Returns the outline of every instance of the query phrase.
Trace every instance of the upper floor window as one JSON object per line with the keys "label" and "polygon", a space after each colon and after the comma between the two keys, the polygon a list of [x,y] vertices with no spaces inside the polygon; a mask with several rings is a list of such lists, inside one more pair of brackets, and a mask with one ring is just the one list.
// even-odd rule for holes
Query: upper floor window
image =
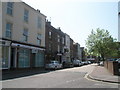
{"label": "upper floor window", "polygon": [[52,47],[51,48],[51,43],[49,43],[49,51],[53,50],[51,49]]}
{"label": "upper floor window", "polygon": [[38,19],[38,24],[37,22],[38,28],[42,28],[42,20],[39,16]]}
{"label": "upper floor window", "polygon": [[7,24],[6,22],[6,32],[5,36],[8,38],[11,38],[11,35],[13,24],[8,22]]}
{"label": "upper floor window", "polygon": [[41,42],[42,36],[43,35],[39,34],[37,36],[37,44],[40,45],[41,45]]}
{"label": "upper floor window", "polygon": [[28,40],[28,29],[24,28],[23,33],[23,41],[27,42]]}
{"label": "upper floor window", "polygon": [[60,52],[60,46],[58,44],[58,52]]}
{"label": "upper floor window", "polygon": [[49,38],[51,38],[52,33],[50,31],[49,34]]}
{"label": "upper floor window", "polygon": [[60,36],[58,34],[57,38],[58,36],[58,42],[60,42]]}
{"label": "upper floor window", "polygon": [[28,22],[29,16],[29,11],[28,10],[24,10],[24,21],[27,22]]}
{"label": "upper floor window", "polygon": [[13,15],[13,2],[8,2],[7,5],[7,14],[12,15]]}
{"label": "upper floor window", "polygon": [[62,37],[62,44],[64,44],[64,37]]}

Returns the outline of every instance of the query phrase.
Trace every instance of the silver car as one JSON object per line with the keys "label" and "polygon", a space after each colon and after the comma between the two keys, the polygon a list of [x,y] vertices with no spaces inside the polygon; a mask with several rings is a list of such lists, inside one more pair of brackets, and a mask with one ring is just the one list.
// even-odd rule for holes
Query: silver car
{"label": "silver car", "polygon": [[81,66],[82,64],[80,60],[73,60],[73,65],[76,66]]}
{"label": "silver car", "polygon": [[61,64],[57,61],[56,60],[52,60],[51,62],[50,60],[50,63],[45,65],[45,68],[48,69],[56,69],[54,70],[58,69],[61,69],[62,68],[62,64]]}

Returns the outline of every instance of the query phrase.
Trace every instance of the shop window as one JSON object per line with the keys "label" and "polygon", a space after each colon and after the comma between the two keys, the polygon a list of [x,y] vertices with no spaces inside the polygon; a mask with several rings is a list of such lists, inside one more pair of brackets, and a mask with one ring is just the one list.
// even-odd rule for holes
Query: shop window
{"label": "shop window", "polygon": [[36,55],[35,63],[35,67],[43,67],[44,65],[44,54],[40,52],[39,51]]}
{"label": "shop window", "polygon": [[2,50],[2,54],[0,55],[0,59],[2,59],[2,68],[5,69],[3,68],[8,68],[9,56],[9,47],[3,46],[1,50]]}
{"label": "shop window", "polygon": [[24,49],[20,49],[19,52],[19,64],[18,62],[19,68],[23,68],[30,67],[30,50]]}

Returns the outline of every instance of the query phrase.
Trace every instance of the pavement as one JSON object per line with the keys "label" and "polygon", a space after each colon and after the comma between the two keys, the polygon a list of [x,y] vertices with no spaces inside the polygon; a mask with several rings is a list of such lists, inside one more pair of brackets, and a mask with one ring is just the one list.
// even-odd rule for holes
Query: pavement
{"label": "pavement", "polygon": [[[6,80],[11,79],[18,78],[25,77],[29,76],[34,75],[45,73],[51,72],[49,71],[51,70],[46,70],[42,68],[35,68],[31,69],[24,69],[16,70],[18,69],[14,70],[6,70],[2,71],[2,77],[0,77],[0,80]],[[1,72],[1,71],[0,70],[0,72]],[[2,78],[3,79],[1,79],[1,78]]]}
{"label": "pavement", "polygon": [[95,67],[93,71],[88,75],[88,78],[99,81],[108,82],[112,83],[116,83],[120,84],[120,76],[111,75],[113,74],[111,73],[103,66],[101,66],[95,65]]}

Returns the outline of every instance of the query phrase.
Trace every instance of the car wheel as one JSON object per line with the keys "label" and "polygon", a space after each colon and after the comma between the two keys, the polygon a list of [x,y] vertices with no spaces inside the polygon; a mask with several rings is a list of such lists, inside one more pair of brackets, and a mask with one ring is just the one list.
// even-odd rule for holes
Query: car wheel
{"label": "car wheel", "polygon": [[57,68],[57,66],[55,66],[55,71]]}

